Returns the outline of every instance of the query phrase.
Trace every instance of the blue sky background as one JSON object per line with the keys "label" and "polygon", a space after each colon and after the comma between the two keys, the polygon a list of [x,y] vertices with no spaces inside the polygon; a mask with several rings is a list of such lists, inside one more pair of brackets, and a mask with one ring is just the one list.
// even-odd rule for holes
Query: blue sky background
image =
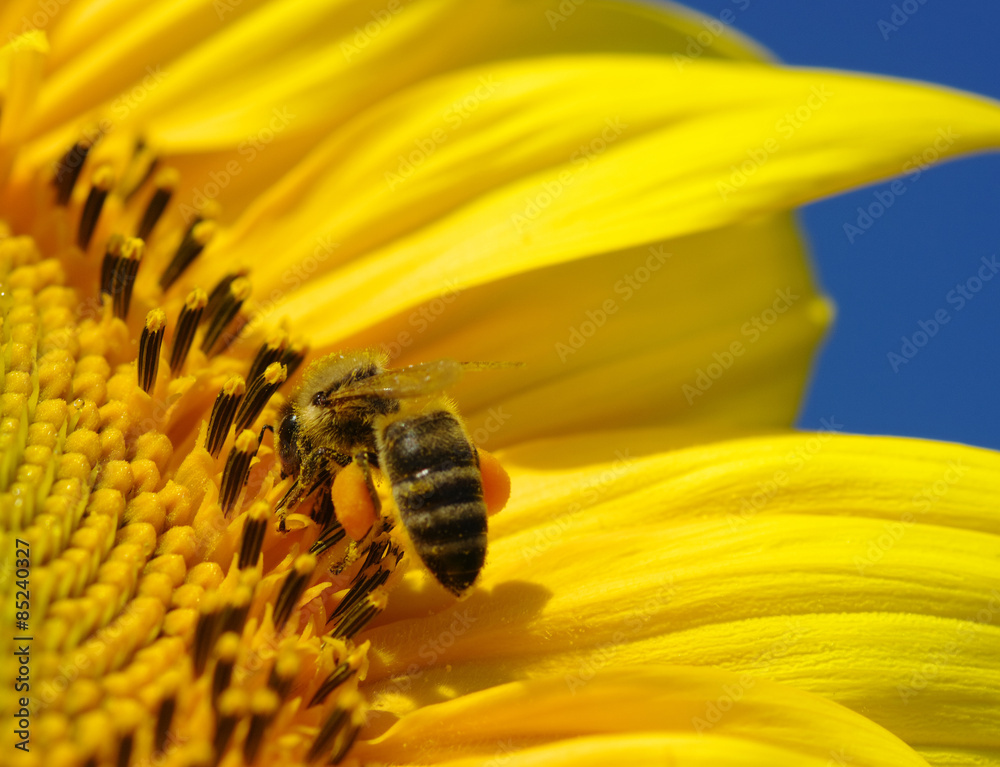
{"label": "blue sky background", "polygon": [[[866,232],[849,243],[844,222],[856,223],[858,206],[869,206],[886,183],[810,205],[802,214],[819,282],[838,304],[838,319],[817,363],[811,388],[798,424],[804,428],[820,428],[820,419],[833,417],[850,432],[916,436],[1000,448],[1000,274],[960,307],[954,288],[975,275],[983,257],[1000,256],[1000,155],[981,155],[944,164],[907,183],[906,190]],[[929,81],[976,92],[1000,100],[1000,2],[996,0],[839,0],[825,3],[800,0],[701,0],[684,0],[685,4],[717,18],[724,8],[737,9],[735,27],[759,41],[788,64],[866,71]],[[950,318],[915,356],[895,372],[886,357],[889,351],[900,353],[904,336],[910,337],[941,308]],[[916,9],[896,31],[879,29],[879,20],[893,23],[894,6],[901,11]]]}

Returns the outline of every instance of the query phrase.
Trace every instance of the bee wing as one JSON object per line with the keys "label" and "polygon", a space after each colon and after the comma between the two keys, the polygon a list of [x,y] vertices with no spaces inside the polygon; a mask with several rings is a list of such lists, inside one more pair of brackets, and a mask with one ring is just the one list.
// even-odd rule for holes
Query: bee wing
{"label": "bee wing", "polygon": [[328,395],[330,402],[341,400],[371,396],[398,398],[409,398],[425,396],[443,391],[457,382],[466,371],[477,372],[488,370],[522,367],[522,363],[493,362],[460,362],[448,359],[422,363],[404,368],[384,371],[376,375],[353,382]]}

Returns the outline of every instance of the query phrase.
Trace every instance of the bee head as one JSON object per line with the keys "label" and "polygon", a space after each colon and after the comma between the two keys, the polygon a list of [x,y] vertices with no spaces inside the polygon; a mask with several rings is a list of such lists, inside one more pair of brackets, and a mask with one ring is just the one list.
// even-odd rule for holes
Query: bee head
{"label": "bee head", "polygon": [[277,439],[277,453],[282,465],[282,477],[293,476],[298,474],[300,470],[300,457],[298,451],[299,418],[291,407],[286,406],[281,412],[276,433]]}

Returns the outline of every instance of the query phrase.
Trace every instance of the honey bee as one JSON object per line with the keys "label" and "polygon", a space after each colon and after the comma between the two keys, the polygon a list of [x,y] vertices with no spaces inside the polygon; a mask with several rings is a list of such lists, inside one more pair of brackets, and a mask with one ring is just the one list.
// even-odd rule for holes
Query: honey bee
{"label": "honey bee", "polygon": [[376,513],[381,508],[371,475],[374,469],[386,476],[403,524],[421,560],[436,579],[453,594],[460,595],[473,584],[483,566],[487,547],[487,514],[479,456],[452,402],[442,393],[466,372],[513,367],[518,363],[464,363],[446,359],[399,369],[387,369],[388,356],[378,351],[357,351],[333,354],[314,362],[280,413],[276,433],[276,451],[282,467],[282,475],[296,478],[277,510],[287,509],[318,488],[330,489],[339,472],[353,463],[361,470]]}

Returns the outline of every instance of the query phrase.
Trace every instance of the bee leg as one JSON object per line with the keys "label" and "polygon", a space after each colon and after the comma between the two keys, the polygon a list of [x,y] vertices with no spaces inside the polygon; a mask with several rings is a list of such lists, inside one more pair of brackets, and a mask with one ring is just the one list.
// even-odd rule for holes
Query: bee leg
{"label": "bee leg", "polygon": [[308,454],[302,464],[299,474],[285,495],[277,505],[275,510],[280,514],[279,531],[284,531],[287,511],[299,503],[305,496],[310,494],[320,486],[330,482],[330,468],[331,464],[343,465],[346,461],[343,455],[329,449],[321,448]]}
{"label": "bee leg", "polygon": [[368,492],[369,493],[376,516],[381,516],[381,502],[374,485],[368,453],[362,450],[358,450],[353,456],[353,460],[361,470],[363,474]]}

